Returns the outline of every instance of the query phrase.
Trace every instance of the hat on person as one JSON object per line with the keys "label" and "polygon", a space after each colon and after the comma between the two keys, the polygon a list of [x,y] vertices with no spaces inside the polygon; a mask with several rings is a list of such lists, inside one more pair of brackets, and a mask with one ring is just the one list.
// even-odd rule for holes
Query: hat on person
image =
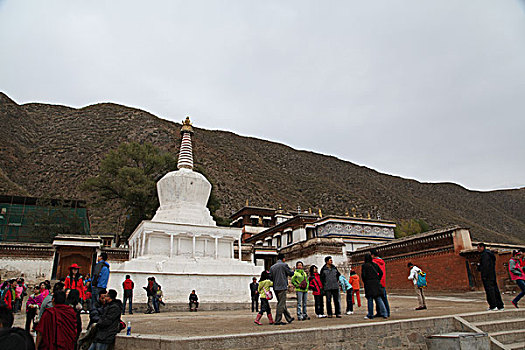
{"label": "hat on person", "polygon": [[80,269],[80,266],[77,264],[75,263],[73,264],[68,268],[72,269],[73,268]]}

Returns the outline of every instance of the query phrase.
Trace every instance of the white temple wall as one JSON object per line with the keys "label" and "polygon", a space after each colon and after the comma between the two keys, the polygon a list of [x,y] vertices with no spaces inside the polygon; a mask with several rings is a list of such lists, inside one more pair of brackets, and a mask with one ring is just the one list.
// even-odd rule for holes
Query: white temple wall
{"label": "white temple wall", "polygon": [[13,258],[0,258],[0,268],[2,281],[6,278],[20,277],[20,274],[24,274],[26,280],[30,283],[36,283],[47,279],[50,280],[52,271],[53,259],[44,259],[21,257],[15,257]]}

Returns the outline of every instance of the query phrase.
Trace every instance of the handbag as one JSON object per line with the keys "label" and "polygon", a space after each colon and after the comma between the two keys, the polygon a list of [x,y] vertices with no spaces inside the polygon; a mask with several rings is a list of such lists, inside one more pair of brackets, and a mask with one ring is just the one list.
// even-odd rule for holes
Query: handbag
{"label": "handbag", "polygon": [[272,294],[271,290],[266,290],[266,288],[263,288],[265,292],[266,299],[269,300],[273,299],[273,292]]}
{"label": "handbag", "polygon": [[305,290],[307,287],[307,283],[305,278],[301,283],[300,282],[299,288]]}

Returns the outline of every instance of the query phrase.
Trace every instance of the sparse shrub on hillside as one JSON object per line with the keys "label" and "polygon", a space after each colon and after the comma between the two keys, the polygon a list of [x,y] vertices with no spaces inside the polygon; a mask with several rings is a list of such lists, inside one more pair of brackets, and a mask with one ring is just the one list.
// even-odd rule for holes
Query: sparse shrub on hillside
{"label": "sparse shrub on hillside", "polygon": [[424,220],[420,219],[411,219],[409,220],[401,220],[401,222],[397,224],[394,230],[395,238],[399,238],[408,236],[424,232],[429,231],[429,226]]}

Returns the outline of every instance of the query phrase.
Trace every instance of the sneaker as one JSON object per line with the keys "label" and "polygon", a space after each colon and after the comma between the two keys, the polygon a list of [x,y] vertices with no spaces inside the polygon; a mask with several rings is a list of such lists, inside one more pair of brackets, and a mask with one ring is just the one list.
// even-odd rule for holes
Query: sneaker
{"label": "sneaker", "polygon": [[371,320],[373,319],[373,317],[365,316],[364,319]]}
{"label": "sneaker", "polygon": [[423,310],[427,308],[425,307],[422,306],[415,308],[415,310]]}
{"label": "sneaker", "polygon": [[497,308],[490,308],[490,307],[486,310],[489,311],[497,311]]}
{"label": "sneaker", "polygon": [[293,321],[296,319],[292,317],[288,322],[289,324],[293,322]]}
{"label": "sneaker", "polygon": [[336,318],[341,318],[343,316],[339,315],[336,315]]}
{"label": "sneaker", "polygon": [[324,315],[316,315],[317,318],[323,318]]}
{"label": "sneaker", "polygon": [[496,309],[499,311],[504,311],[504,307],[502,307],[500,308]]}
{"label": "sneaker", "polygon": [[319,317],[323,318],[327,318],[327,315],[324,314]]}
{"label": "sneaker", "polygon": [[513,304],[515,308],[519,308],[517,303],[513,301],[511,303]]}
{"label": "sneaker", "polygon": [[353,311],[350,311],[346,312],[346,315],[352,315],[353,313]]}

